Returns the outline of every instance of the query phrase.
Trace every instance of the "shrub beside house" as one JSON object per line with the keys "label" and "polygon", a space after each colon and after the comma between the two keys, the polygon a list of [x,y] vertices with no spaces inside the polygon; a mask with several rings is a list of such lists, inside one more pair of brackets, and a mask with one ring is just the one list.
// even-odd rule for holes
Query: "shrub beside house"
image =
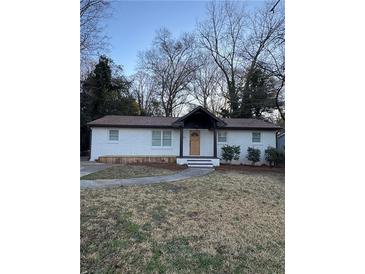
{"label": "shrub beside house", "polygon": [[240,152],[240,146],[236,146],[234,145],[230,146],[228,145],[224,145],[222,148],[222,159],[226,161],[227,162],[231,163],[233,159],[234,160],[239,160]]}
{"label": "shrub beside house", "polygon": [[281,150],[273,147],[268,147],[265,151],[265,159],[269,164],[271,166],[276,166],[285,162],[285,156],[284,151]]}
{"label": "shrub beside house", "polygon": [[254,165],[258,162],[260,161],[261,152],[260,149],[254,148],[252,147],[248,147],[247,151],[247,155],[246,158],[253,163],[251,164]]}
{"label": "shrub beside house", "polygon": [[[270,146],[268,146],[264,152],[264,160],[271,166],[277,166],[281,164],[285,163],[285,156],[284,151]],[[240,155],[241,151],[240,146],[231,145],[225,145],[220,149],[222,150],[221,155],[222,159],[228,164],[232,164],[233,159],[236,161],[240,159]],[[261,161],[261,150],[258,148],[248,147],[247,152],[246,159],[250,161],[251,165],[255,165]]]}

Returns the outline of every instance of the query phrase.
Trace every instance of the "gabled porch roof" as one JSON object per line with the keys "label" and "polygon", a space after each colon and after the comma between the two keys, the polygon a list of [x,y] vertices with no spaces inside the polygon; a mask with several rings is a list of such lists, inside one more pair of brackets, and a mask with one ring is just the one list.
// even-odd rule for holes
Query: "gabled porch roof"
{"label": "gabled porch roof", "polygon": [[227,125],[224,121],[217,117],[209,111],[206,109],[200,106],[199,106],[194,109],[185,115],[179,118],[171,124],[173,125],[171,126],[178,127],[182,127],[203,128],[216,128],[223,127]]}

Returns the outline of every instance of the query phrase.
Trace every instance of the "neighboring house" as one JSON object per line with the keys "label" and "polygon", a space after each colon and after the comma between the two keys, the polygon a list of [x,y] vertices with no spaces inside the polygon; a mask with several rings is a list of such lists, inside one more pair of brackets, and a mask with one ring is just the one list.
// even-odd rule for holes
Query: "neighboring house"
{"label": "neighboring house", "polygon": [[250,163],[246,158],[248,147],[254,147],[261,150],[261,160],[259,164],[264,164],[264,152],[266,147],[276,147],[276,132],[281,128],[271,123],[256,119],[233,119],[225,118],[221,119],[215,116],[203,107],[198,107],[181,118],[167,117],[121,116],[106,116],[88,123],[92,131],[91,148],[91,160],[98,160],[102,162],[115,162],[119,163],[132,162],[175,162],[180,165],[184,164],[200,166],[220,166],[221,149],[222,145],[239,145],[241,149],[240,159],[232,162],[236,164]]}
{"label": "neighboring house", "polygon": [[284,151],[285,151],[285,131],[284,129],[280,131],[279,131],[277,135],[277,149]]}

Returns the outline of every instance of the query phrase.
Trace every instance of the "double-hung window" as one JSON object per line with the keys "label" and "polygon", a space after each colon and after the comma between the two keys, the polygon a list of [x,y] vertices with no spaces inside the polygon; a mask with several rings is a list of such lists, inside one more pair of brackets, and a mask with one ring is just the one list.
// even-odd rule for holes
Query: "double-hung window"
{"label": "double-hung window", "polygon": [[152,133],[152,146],[155,147],[171,147],[172,145],[172,132],[168,130],[153,130]]}
{"label": "double-hung window", "polygon": [[218,141],[219,143],[223,143],[227,142],[227,132],[224,132],[218,131]]}
{"label": "double-hung window", "polygon": [[252,132],[252,142],[255,143],[261,143],[261,132]]}
{"label": "double-hung window", "polygon": [[161,131],[152,131],[152,146],[161,146]]}
{"label": "double-hung window", "polygon": [[119,141],[119,130],[109,130],[109,141]]}
{"label": "double-hung window", "polygon": [[163,135],[162,141],[162,145],[168,147],[170,147],[172,144],[172,138],[171,131],[163,131],[162,137]]}

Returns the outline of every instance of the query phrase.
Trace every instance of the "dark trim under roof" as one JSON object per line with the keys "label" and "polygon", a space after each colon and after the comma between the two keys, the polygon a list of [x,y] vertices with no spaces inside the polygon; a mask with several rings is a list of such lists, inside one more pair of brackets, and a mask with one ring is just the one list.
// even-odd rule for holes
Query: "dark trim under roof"
{"label": "dark trim under roof", "polygon": [[189,117],[197,113],[198,112],[202,112],[207,115],[212,119],[216,121],[219,127],[222,127],[226,125],[226,123],[222,120],[217,117],[212,113],[206,109],[201,106],[199,106],[197,107],[185,115],[179,118],[174,122],[173,121],[173,126],[179,126],[181,122],[182,122],[188,118]]}
{"label": "dark trim under roof", "polygon": [[101,118],[88,123],[88,126],[93,127],[107,127],[130,128],[175,128],[180,125],[180,122],[191,115],[199,110],[201,110],[219,123],[219,128],[223,129],[236,130],[279,130],[282,128],[269,122],[262,120],[257,119],[235,118],[224,118],[222,119],[218,118],[208,111],[202,107],[198,107],[192,111],[182,117],[159,117],[137,116],[123,116],[111,115],[105,116]]}

